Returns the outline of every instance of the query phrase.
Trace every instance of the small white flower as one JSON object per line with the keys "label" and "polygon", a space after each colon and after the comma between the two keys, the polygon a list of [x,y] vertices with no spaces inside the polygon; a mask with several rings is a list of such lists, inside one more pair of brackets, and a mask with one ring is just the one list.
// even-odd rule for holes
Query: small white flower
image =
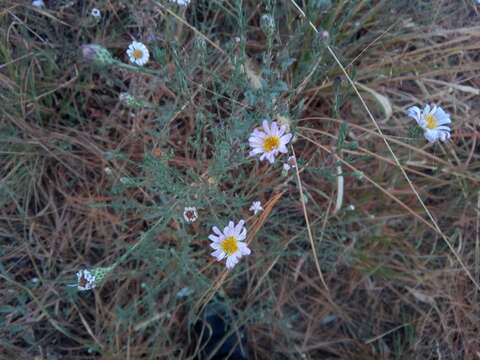
{"label": "small white flower", "polygon": [[190,0],[170,0],[172,1],[178,5],[184,6],[188,6],[188,5],[190,2]]}
{"label": "small white flower", "polygon": [[443,142],[447,141],[450,137],[450,127],[445,125],[451,124],[450,115],[439,106],[426,104],[422,110],[416,106],[410,107],[407,111],[408,116],[414,118],[419,126],[423,129],[425,138],[431,143],[441,140]]}
{"label": "small white flower", "polygon": [[45,6],[45,4],[43,0],[33,0],[32,2],[32,6],[39,8],[44,8]]}
{"label": "small white flower", "polygon": [[296,160],[295,156],[291,155],[283,165],[283,171],[286,173],[288,173],[289,170],[293,168],[296,168],[297,166]]}
{"label": "small white flower", "polygon": [[183,216],[186,222],[191,223],[195,222],[198,218],[198,213],[196,208],[194,207],[185,207],[184,209]]}
{"label": "small white flower", "polygon": [[129,57],[130,62],[131,62],[140,66],[144,65],[148,62],[149,58],[149,52],[147,48],[143,43],[135,41],[133,41],[129,46],[127,50],[127,54]]}
{"label": "small white flower", "polygon": [[286,146],[292,137],[292,134],[286,133],[286,129],[285,125],[279,126],[274,120],[269,126],[268,120],[263,120],[263,130],[255,129],[251,134],[249,140],[249,144],[252,149],[250,152],[249,156],[254,156],[261,153],[260,160],[267,160],[273,164],[276,156],[280,153],[287,153],[288,151]]}
{"label": "small white flower", "polygon": [[255,215],[260,212],[264,210],[262,206],[260,201],[255,201],[253,202],[252,203],[250,208],[248,209],[255,214],[253,215]]}
{"label": "small white flower", "polygon": [[288,157],[287,162],[288,166],[289,164],[291,168],[296,168],[297,164],[295,156],[291,155],[293,156]]}
{"label": "small white flower", "polygon": [[100,19],[101,17],[101,13],[99,9],[95,8],[94,7],[91,11],[91,15],[95,18]]}
{"label": "small white flower", "polygon": [[226,268],[231,269],[238,263],[239,259],[243,256],[249,255],[251,252],[248,246],[245,242],[247,231],[244,225],[245,224],[244,220],[240,220],[236,226],[231,220],[222,233],[215,225],[212,229],[214,234],[209,235],[209,239],[213,242],[210,245],[215,251],[210,254],[219,261],[223,260],[226,256]]}
{"label": "small white flower", "polygon": [[76,273],[78,282],[77,286],[79,291],[89,290],[94,288],[96,284],[95,283],[95,277],[89,270],[83,269],[85,270],[81,270]]}

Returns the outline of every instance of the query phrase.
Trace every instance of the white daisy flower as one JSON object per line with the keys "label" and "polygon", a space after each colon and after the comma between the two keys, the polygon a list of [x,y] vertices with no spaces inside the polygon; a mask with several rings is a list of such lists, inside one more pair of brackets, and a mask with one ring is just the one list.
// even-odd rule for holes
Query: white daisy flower
{"label": "white daisy flower", "polygon": [[283,166],[283,170],[288,173],[288,172],[291,168],[291,167],[288,163],[284,163]]}
{"label": "white daisy flower", "polygon": [[261,153],[260,160],[267,160],[273,164],[276,156],[280,153],[287,153],[288,151],[286,146],[292,137],[292,134],[286,133],[286,129],[285,125],[279,126],[274,120],[269,126],[268,120],[263,120],[263,130],[255,129],[251,134],[249,140],[249,144],[252,149],[250,152],[249,156],[254,156]]}
{"label": "white daisy flower", "polygon": [[264,210],[262,206],[260,201],[255,201],[253,202],[252,203],[250,208],[248,209],[255,214],[253,215],[255,215],[260,212]]}
{"label": "white daisy flower", "polygon": [[431,143],[441,140],[443,142],[447,141],[450,137],[450,127],[445,125],[451,124],[450,115],[439,106],[426,104],[422,110],[416,106],[410,107],[407,111],[408,116],[414,118],[419,126],[423,129],[425,138]]}
{"label": "white daisy flower", "polygon": [[130,62],[138,65],[141,66],[145,65],[148,62],[149,58],[149,52],[147,48],[143,43],[135,41],[133,41],[129,46],[127,50],[127,54],[129,57]]}
{"label": "white daisy flower", "polygon": [[45,4],[43,0],[33,0],[32,2],[32,6],[39,8],[44,8],[45,6]]}
{"label": "white daisy flower", "polygon": [[209,235],[209,239],[213,242],[210,245],[215,251],[210,254],[219,261],[223,260],[226,256],[226,268],[231,269],[238,263],[239,259],[243,256],[249,255],[251,252],[248,246],[245,242],[247,231],[244,225],[245,224],[244,220],[240,220],[236,226],[231,220],[222,233],[215,225],[212,229],[214,234]]}
{"label": "white daisy flower", "polygon": [[91,10],[91,14],[94,18],[99,19],[101,18],[101,13],[99,9],[95,8],[94,8]]}
{"label": "white daisy flower", "polygon": [[198,213],[196,208],[194,207],[185,207],[184,209],[183,216],[185,220],[187,223],[191,223],[195,222],[198,218]]}
{"label": "white daisy flower", "polygon": [[88,270],[85,269],[81,270],[76,273],[77,277],[78,284],[77,285],[79,291],[90,290],[94,288],[96,284],[96,281],[95,283],[96,277]]}

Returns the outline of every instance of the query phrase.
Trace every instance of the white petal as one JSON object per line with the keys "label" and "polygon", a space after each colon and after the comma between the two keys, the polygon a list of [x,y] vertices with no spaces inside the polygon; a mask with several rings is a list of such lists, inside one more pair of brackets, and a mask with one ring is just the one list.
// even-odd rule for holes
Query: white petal
{"label": "white petal", "polygon": [[234,229],[234,225],[233,221],[230,221],[226,227],[224,229],[224,233],[225,237],[227,237],[233,235]]}
{"label": "white petal", "polygon": [[414,106],[407,109],[407,115],[418,121],[421,117],[421,111],[419,107],[415,106]]}
{"label": "white petal", "polygon": [[215,257],[218,261],[220,261],[225,258],[226,254],[226,253],[219,249],[215,251],[210,254]]}
{"label": "white petal", "polygon": [[425,138],[431,143],[433,143],[437,141],[439,137],[439,132],[438,132],[434,130],[426,130],[424,133]]}
{"label": "white petal", "polygon": [[263,143],[265,142],[261,141],[263,142],[249,142],[249,146],[253,149],[255,149],[255,148],[259,149],[263,151]]}
{"label": "white petal", "polygon": [[272,164],[274,163],[275,159],[275,151],[273,151],[266,154],[266,156],[268,161]]}
{"label": "white petal", "polygon": [[236,225],[234,229],[235,235],[239,235],[239,234],[243,228],[245,223],[244,219],[240,220],[238,224]]}
{"label": "white petal", "polygon": [[219,250],[221,247],[220,243],[214,242],[212,244],[211,242],[209,246],[215,250]]}
{"label": "white petal", "polygon": [[249,152],[248,157],[252,158],[259,154],[260,153],[262,152],[254,152],[253,150]]}
{"label": "white petal", "polygon": [[435,130],[444,131],[450,132],[451,130],[448,126],[442,125],[443,126],[439,126],[435,128]]}
{"label": "white petal", "polygon": [[220,237],[212,234],[208,236],[208,240],[209,238],[212,242],[216,243],[220,241],[221,239]]}
{"label": "white petal", "polygon": [[228,269],[232,269],[238,262],[238,258],[234,255],[228,257],[226,262],[226,266]]}
{"label": "white petal", "polygon": [[292,137],[292,134],[288,133],[290,134],[287,134],[283,135],[280,139],[281,143],[286,145],[287,144],[289,143]]}
{"label": "white petal", "polygon": [[424,116],[430,113],[431,109],[431,106],[428,104],[427,103],[424,107],[423,112],[423,116]]}
{"label": "white petal", "polygon": [[243,256],[247,256],[251,254],[251,250],[249,249],[247,244],[243,242],[239,242],[238,244],[239,248],[240,251]]}
{"label": "white petal", "polygon": [[253,134],[253,136],[260,138],[260,139],[264,139],[266,137],[266,133],[264,133],[264,132],[257,129],[254,129]]}
{"label": "white petal", "polygon": [[269,135],[271,132],[269,125],[267,120],[263,120],[262,124],[263,128],[264,131],[266,135]]}
{"label": "white petal", "polygon": [[274,120],[274,122],[272,122],[271,127],[271,134],[274,135],[278,136],[279,129],[277,124]]}
{"label": "white petal", "polygon": [[441,107],[438,107],[435,112],[434,115],[437,120],[437,124],[440,125],[450,124],[451,122],[450,115],[444,111]]}
{"label": "white petal", "polygon": [[253,157],[263,152],[263,150],[264,149],[256,147],[258,148],[255,148],[249,152],[249,156],[252,157]]}
{"label": "white petal", "polygon": [[219,236],[223,236],[223,234],[219,229],[217,226],[213,226],[212,228],[213,232]]}
{"label": "white petal", "polygon": [[249,137],[249,142],[252,143],[259,144],[263,144],[264,138],[266,137],[255,136],[253,135]]}
{"label": "white petal", "polygon": [[247,234],[247,230],[248,229],[244,228],[243,229],[239,235],[238,233],[237,240],[241,241],[245,239]]}

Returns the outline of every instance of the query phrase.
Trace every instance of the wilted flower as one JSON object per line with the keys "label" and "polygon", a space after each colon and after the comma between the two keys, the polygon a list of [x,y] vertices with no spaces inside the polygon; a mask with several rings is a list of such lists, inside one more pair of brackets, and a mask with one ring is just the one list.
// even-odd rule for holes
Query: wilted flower
{"label": "wilted flower", "polygon": [[99,9],[95,8],[94,7],[91,11],[91,15],[95,18],[100,19],[101,17],[101,13]]}
{"label": "wilted flower", "polygon": [[33,0],[32,2],[32,6],[39,8],[44,8],[45,6],[45,4],[43,0]]}
{"label": "wilted flower", "polygon": [[77,287],[79,291],[91,290],[101,283],[104,279],[107,274],[114,268],[112,267],[103,267],[99,268],[95,268],[91,270],[83,269],[76,273],[77,277]]}
{"label": "wilted flower", "polygon": [[242,220],[236,225],[231,220],[222,233],[215,225],[212,229],[214,234],[209,235],[209,239],[213,242],[210,245],[215,251],[210,254],[219,261],[223,260],[226,256],[226,268],[231,269],[238,263],[239,259],[243,256],[249,255],[251,252],[248,246],[245,242],[247,231],[244,225],[246,223]]}
{"label": "wilted flower", "polygon": [[102,46],[94,44],[81,45],[81,50],[83,58],[86,62],[91,63],[98,66],[107,66],[115,63],[115,61],[108,50]]}
{"label": "wilted flower", "polygon": [[195,222],[198,218],[198,213],[196,208],[194,207],[185,207],[184,209],[183,216],[186,222],[191,223]]}
{"label": "wilted flower", "polygon": [[416,106],[410,107],[407,111],[408,116],[414,118],[419,126],[423,129],[425,138],[431,143],[441,140],[443,142],[447,141],[450,137],[450,127],[445,125],[451,124],[450,115],[439,106],[426,104],[422,110]]}
{"label": "wilted flower", "polygon": [[253,215],[255,215],[260,212],[264,210],[262,206],[260,201],[255,201],[253,202],[252,203],[250,208],[248,209],[255,214]]}
{"label": "wilted flower", "polygon": [[78,290],[82,291],[87,290],[93,289],[95,286],[95,276],[88,270],[85,269],[81,270],[76,273],[77,277],[78,286]]}
{"label": "wilted flower", "polygon": [[263,131],[261,130],[255,129],[250,136],[249,141],[251,149],[249,156],[254,156],[261,153],[260,160],[267,160],[273,164],[275,160],[275,156],[281,153],[288,153],[286,146],[293,136],[289,133],[285,134],[286,130],[285,124],[279,127],[275,120],[270,126],[267,120],[263,120]]}
{"label": "wilted flower", "polygon": [[130,62],[131,62],[140,66],[144,65],[148,62],[149,58],[149,52],[147,48],[143,43],[135,41],[133,41],[129,46],[127,50],[127,54],[129,57]]}

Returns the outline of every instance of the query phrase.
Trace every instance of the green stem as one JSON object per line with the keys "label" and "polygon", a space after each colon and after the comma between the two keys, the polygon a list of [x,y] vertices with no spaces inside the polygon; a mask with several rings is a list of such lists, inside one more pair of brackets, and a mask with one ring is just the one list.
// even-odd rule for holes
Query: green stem
{"label": "green stem", "polygon": [[113,64],[119,67],[127,70],[156,76],[160,76],[161,74],[156,70],[151,69],[138,66],[136,66],[124,63],[118,60],[115,60]]}

